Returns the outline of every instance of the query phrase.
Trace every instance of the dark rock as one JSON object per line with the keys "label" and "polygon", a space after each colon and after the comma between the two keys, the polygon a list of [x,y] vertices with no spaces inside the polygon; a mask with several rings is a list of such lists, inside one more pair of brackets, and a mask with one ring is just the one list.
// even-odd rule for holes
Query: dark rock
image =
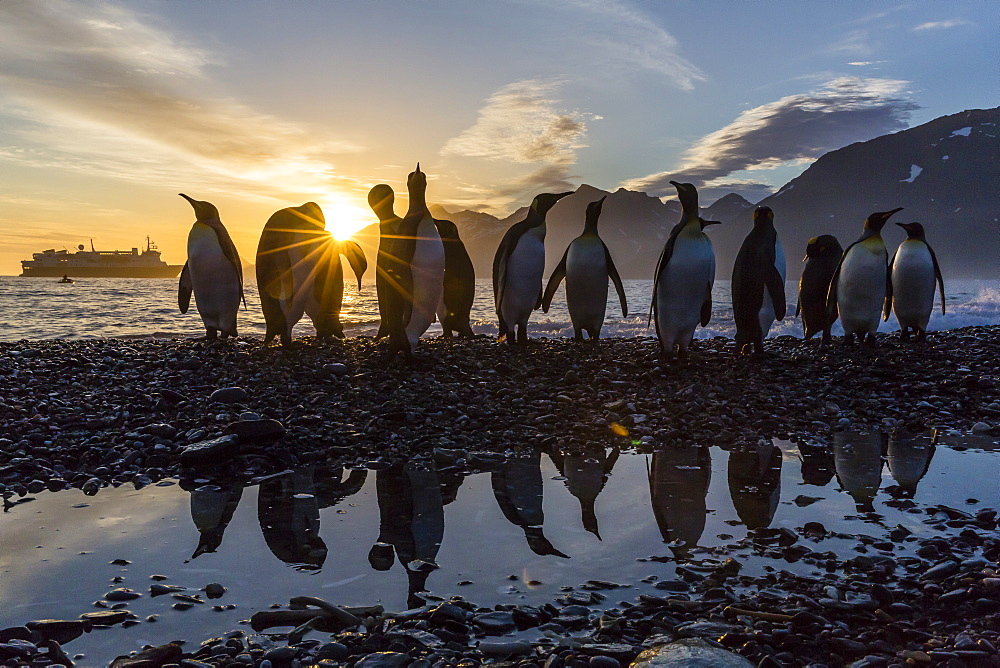
{"label": "dark rock", "polygon": [[215,390],[209,397],[209,401],[228,404],[236,403],[244,401],[248,396],[247,391],[239,387],[227,387]]}
{"label": "dark rock", "polygon": [[209,583],[204,589],[206,596],[210,599],[216,599],[222,597],[228,589],[219,583]]}
{"label": "dark rock", "polygon": [[124,622],[128,617],[130,613],[126,610],[113,610],[109,611],[100,611],[85,613],[79,617],[82,619],[90,621],[94,626],[112,626]]}
{"label": "dark rock", "polygon": [[532,650],[531,643],[524,641],[481,641],[478,646],[479,651],[485,656],[490,657],[500,657],[523,656],[530,654]]}
{"label": "dark rock", "polygon": [[110,668],[161,668],[167,664],[177,663],[183,653],[180,646],[173,643],[144,650],[134,655],[125,655],[115,658],[110,665]]}
{"label": "dark rock", "polygon": [[227,433],[236,435],[240,443],[265,443],[274,441],[280,438],[286,433],[286,429],[280,421],[272,419],[258,419],[254,420],[241,420],[230,424],[225,428]]}
{"label": "dark rock", "polygon": [[131,589],[127,588],[116,588],[105,594],[104,599],[113,602],[131,601],[142,597],[142,594]]}
{"label": "dark rock", "polygon": [[375,652],[367,655],[354,664],[355,668],[401,668],[409,663],[411,659],[407,654],[396,652]]}
{"label": "dark rock", "polygon": [[185,466],[199,466],[215,464],[231,461],[238,453],[238,437],[231,434],[193,444],[182,450],[179,456],[180,463]]}
{"label": "dark rock", "polygon": [[54,640],[62,644],[69,642],[77,638],[90,628],[90,623],[82,620],[38,620],[27,622],[25,625],[29,630],[37,632],[46,640]]}
{"label": "dark rock", "polygon": [[631,668],[753,668],[754,664],[739,655],[713,645],[701,638],[685,638],[680,640],[645,650],[637,656],[635,661],[631,664]]}
{"label": "dark rock", "polygon": [[350,655],[350,651],[346,645],[336,642],[332,642],[322,645],[317,651],[315,657],[318,661],[326,659],[339,662],[343,661]]}

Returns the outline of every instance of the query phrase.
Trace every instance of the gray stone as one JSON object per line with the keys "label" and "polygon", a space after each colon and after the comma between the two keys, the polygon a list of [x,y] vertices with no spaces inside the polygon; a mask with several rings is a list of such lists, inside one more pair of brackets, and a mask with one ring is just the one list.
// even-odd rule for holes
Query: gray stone
{"label": "gray stone", "polygon": [[401,668],[410,662],[410,657],[406,654],[395,652],[377,652],[366,655],[355,664],[355,668]]}
{"label": "gray stone", "polygon": [[512,612],[502,611],[493,612],[475,615],[472,619],[473,624],[480,628],[489,635],[500,635],[517,630]]}
{"label": "gray stone", "polygon": [[238,387],[226,387],[214,391],[209,397],[209,401],[228,404],[242,402],[249,396],[245,389]]}
{"label": "gray stone", "polygon": [[233,434],[199,442],[186,447],[179,455],[180,464],[187,466],[197,466],[221,463],[233,459],[238,453],[239,437]]}
{"label": "gray stone", "polygon": [[140,598],[142,594],[131,589],[127,588],[117,588],[108,592],[105,596],[105,600],[115,602],[134,600]]}
{"label": "gray stone", "polygon": [[255,420],[242,420],[229,424],[226,429],[227,433],[236,435],[240,443],[261,443],[274,441],[282,437],[286,431],[285,427],[278,420],[270,419],[259,419]]}
{"label": "gray stone", "polygon": [[675,632],[681,636],[687,638],[709,638],[713,639],[718,638],[728,633],[738,633],[744,630],[742,627],[722,622],[702,621],[697,621],[680,624],[675,628]]}
{"label": "gray stone", "polygon": [[754,664],[742,657],[712,644],[700,638],[685,638],[680,640],[643,651],[632,664],[632,668],[753,668]]}
{"label": "gray stone", "polygon": [[977,434],[986,433],[992,431],[992,426],[985,422],[980,421],[974,424],[971,429],[972,433]]}
{"label": "gray stone", "polygon": [[334,376],[347,376],[350,372],[349,368],[345,365],[341,363],[330,363],[322,366],[322,371],[325,375]]}

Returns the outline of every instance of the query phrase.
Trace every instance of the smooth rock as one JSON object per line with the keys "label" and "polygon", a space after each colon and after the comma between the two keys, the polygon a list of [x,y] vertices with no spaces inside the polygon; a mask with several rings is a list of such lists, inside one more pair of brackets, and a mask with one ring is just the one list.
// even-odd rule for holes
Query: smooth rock
{"label": "smooth rock", "polygon": [[395,652],[376,652],[367,655],[354,664],[355,668],[401,668],[411,661],[410,657],[406,654]]}
{"label": "smooth rock", "polygon": [[108,592],[104,597],[105,600],[113,602],[130,601],[140,598],[142,594],[131,589],[127,588],[117,588]]}
{"label": "smooth rock", "polygon": [[240,402],[244,400],[249,396],[245,389],[238,387],[226,387],[214,391],[209,397],[209,401],[228,404]]}
{"label": "smooth rock", "polygon": [[167,664],[177,663],[183,653],[180,646],[173,643],[144,650],[134,655],[125,655],[115,658],[110,665],[110,668],[160,668]]}
{"label": "smooth rock", "polygon": [[524,641],[481,641],[478,648],[484,656],[491,657],[523,656],[531,653],[532,649],[531,643]]}
{"label": "smooth rock", "polygon": [[472,620],[473,624],[477,626],[489,635],[500,635],[510,632],[515,631],[517,627],[511,612],[503,611],[497,611],[473,616]]}
{"label": "smooth rock", "polygon": [[189,445],[180,452],[179,459],[181,464],[187,466],[198,466],[215,464],[231,461],[238,453],[238,436],[231,434]]}
{"label": "smooth rock", "polygon": [[258,443],[275,441],[284,435],[286,430],[282,423],[273,419],[258,419],[256,420],[241,420],[230,424],[225,428],[227,433],[236,435],[240,443]]}
{"label": "smooth rock", "polygon": [[741,656],[715,646],[700,638],[683,638],[683,639],[643,651],[630,666],[634,668],[753,668],[754,664]]}
{"label": "smooth rock", "polygon": [[682,623],[674,629],[676,633],[685,638],[718,638],[728,633],[739,633],[744,631],[743,627],[722,622],[702,621]]}

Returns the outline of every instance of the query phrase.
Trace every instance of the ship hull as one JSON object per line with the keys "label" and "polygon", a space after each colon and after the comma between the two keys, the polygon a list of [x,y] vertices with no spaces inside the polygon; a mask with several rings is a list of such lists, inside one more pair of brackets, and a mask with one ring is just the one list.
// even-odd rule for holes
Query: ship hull
{"label": "ship hull", "polygon": [[182,265],[164,265],[149,267],[101,267],[97,266],[85,267],[23,267],[21,277],[60,277],[66,275],[72,278],[98,278],[176,278],[182,269]]}

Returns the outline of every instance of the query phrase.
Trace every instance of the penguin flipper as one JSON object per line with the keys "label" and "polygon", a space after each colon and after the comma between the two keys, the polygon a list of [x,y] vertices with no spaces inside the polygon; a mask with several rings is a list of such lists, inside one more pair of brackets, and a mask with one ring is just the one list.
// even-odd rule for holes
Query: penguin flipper
{"label": "penguin flipper", "polygon": [[780,275],[773,263],[765,273],[764,280],[773,305],[776,320],[782,321],[786,313],[786,302],[783,283]]}
{"label": "penguin flipper", "polygon": [[358,281],[358,290],[361,291],[361,283],[362,277],[367,269],[367,259],[361,246],[356,241],[350,240],[339,242],[338,254],[342,254],[346,256]]}
{"label": "penguin flipper", "polygon": [[707,326],[711,319],[712,311],[712,303],[711,291],[709,291],[708,295],[701,308],[700,317],[700,323],[702,327]]}
{"label": "penguin flipper", "polygon": [[[655,270],[654,275],[653,297],[651,301],[647,325],[647,329],[651,321],[657,316],[656,302],[656,295],[657,287],[662,273],[671,259],[676,240],[684,226],[684,221],[682,220],[674,226],[662,251]],[[657,336],[659,339],[660,334],[658,324],[657,327]]]}
{"label": "penguin flipper", "polygon": [[801,308],[801,296],[797,301],[795,314],[795,318],[800,316]]}
{"label": "penguin flipper", "polygon": [[933,250],[928,243],[927,247],[932,259],[936,280],[939,286],[942,311],[942,315],[945,315],[945,293],[943,279],[936,256]]}
{"label": "penguin flipper", "polygon": [[[891,311],[893,296],[893,290],[891,272],[892,263],[890,261],[887,265],[885,284],[885,292],[884,307],[883,320],[887,321]],[[886,252],[886,259],[888,259],[888,255]],[[894,260],[895,255],[893,257]]]}
{"label": "penguin flipper", "polygon": [[186,262],[183,267],[179,280],[178,293],[178,304],[180,312],[184,314],[188,311],[190,304],[190,300],[193,290],[193,284],[188,263]]}
{"label": "penguin flipper", "polygon": [[831,278],[826,302],[827,321],[824,330],[824,337],[828,339],[833,324],[838,313],[837,290],[837,286],[844,259],[857,242],[853,242],[843,252],[840,260]]}
{"label": "penguin flipper", "polygon": [[550,307],[552,299],[560,284],[566,276],[566,267],[568,252],[568,247],[560,262],[551,275],[543,294],[541,305],[543,312],[547,313]]}
{"label": "penguin flipper", "polygon": [[493,265],[493,285],[495,301],[495,307],[499,318],[506,285],[507,264],[511,253],[519,237],[515,232],[514,226],[506,232],[499,245],[496,252]]}
{"label": "penguin flipper", "polygon": [[627,301],[624,287],[617,269],[614,263],[608,247],[604,244],[606,266],[610,277],[615,286],[622,307],[623,317],[628,317],[628,312]]}

